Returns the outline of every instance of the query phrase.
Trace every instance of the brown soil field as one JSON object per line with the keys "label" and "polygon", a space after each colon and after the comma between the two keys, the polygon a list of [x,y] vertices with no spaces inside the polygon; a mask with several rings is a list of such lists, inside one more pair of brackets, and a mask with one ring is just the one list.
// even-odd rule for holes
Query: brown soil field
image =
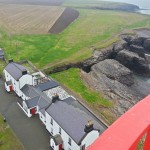
{"label": "brown soil field", "polygon": [[46,34],[55,23],[60,16],[61,16],[65,9],[64,7],[56,6],[48,6],[30,5],[26,5],[8,4],[0,4],[0,27],[4,28],[5,30],[11,34]]}
{"label": "brown soil field", "polygon": [[78,11],[71,8],[66,8],[62,15],[61,15],[52,27],[50,28],[49,33],[53,34],[57,34],[61,32],[66,28],[70,25],[68,24],[71,24],[77,17],[78,19],[79,13]]}
{"label": "brown soil field", "polygon": [[0,0],[0,3],[15,4],[27,4],[32,5],[30,4],[37,5],[50,5],[57,6],[55,5],[60,5],[66,0]]}

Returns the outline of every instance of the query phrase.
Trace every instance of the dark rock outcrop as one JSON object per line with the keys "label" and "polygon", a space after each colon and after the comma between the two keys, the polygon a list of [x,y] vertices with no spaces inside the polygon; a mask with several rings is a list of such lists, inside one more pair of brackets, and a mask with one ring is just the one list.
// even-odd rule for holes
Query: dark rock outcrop
{"label": "dark rock outcrop", "polygon": [[[150,65],[150,30],[143,29],[145,30],[136,31],[136,34],[128,35],[121,35],[121,40],[113,44],[109,47],[105,49],[99,50],[95,50],[93,56],[89,59],[84,62],[83,66],[89,67],[88,73],[82,71],[81,76],[84,82],[88,85],[95,90],[104,94],[106,98],[110,99],[115,101],[115,105],[112,111],[117,115],[121,115],[140,100],[146,96],[150,93],[149,83],[147,83],[142,79],[145,76],[149,76],[150,74],[149,63]],[[136,75],[141,75],[139,76]]]}
{"label": "dark rock outcrop", "polygon": [[96,63],[93,67],[92,65],[92,71],[93,71],[97,74],[101,73],[104,74],[109,78],[113,80],[117,80],[119,82],[128,86],[130,86],[134,83],[133,74],[130,70],[115,60],[111,59],[107,59],[103,61],[102,61],[97,64]]}
{"label": "dark rock outcrop", "polygon": [[144,52],[145,54],[145,51],[143,47],[138,45],[132,45],[134,44],[130,45],[130,49],[129,50],[138,54],[139,56],[144,58],[145,57]]}
{"label": "dark rock outcrop", "polygon": [[122,50],[127,48],[128,47],[128,43],[126,41],[122,40],[121,40],[118,42],[113,44],[113,52],[116,53],[120,52]]}
{"label": "dark rock outcrop", "polygon": [[113,45],[105,49],[103,49],[100,51],[96,49],[94,52],[92,57],[88,59],[83,62],[83,70],[87,72],[89,72],[91,68],[91,66],[92,66],[97,63],[106,59],[111,58],[111,57],[113,53]]}
{"label": "dark rock outcrop", "polygon": [[140,58],[138,54],[125,50],[120,51],[117,55],[116,60],[118,61],[125,66],[130,69],[139,74],[148,75],[149,75],[149,66],[147,62],[144,58],[141,57]]}
{"label": "dark rock outcrop", "polygon": [[149,53],[150,51],[150,39],[146,39],[144,42],[143,46]]}

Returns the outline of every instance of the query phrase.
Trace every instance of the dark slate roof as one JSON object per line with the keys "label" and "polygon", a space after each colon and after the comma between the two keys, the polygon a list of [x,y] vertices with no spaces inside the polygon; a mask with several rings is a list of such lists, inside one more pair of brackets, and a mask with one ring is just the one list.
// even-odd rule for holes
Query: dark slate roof
{"label": "dark slate roof", "polygon": [[25,85],[21,88],[21,91],[28,97],[32,98],[38,96],[39,96],[39,91],[38,91],[32,86],[27,84]]}
{"label": "dark slate roof", "polygon": [[43,93],[43,94],[40,98],[37,105],[39,108],[40,109],[42,109],[48,107],[52,102],[53,101],[49,98]]}
{"label": "dark slate roof", "polygon": [[15,80],[19,80],[23,75],[22,76],[22,71],[27,71],[27,69],[23,66],[17,63],[12,62],[8,64],[5,68],[5,69]]}
{"label": "dark slate roof", "polygon": [[31,108],[36,107],[39,100],[40,96],[36,96],[38,97],[35,97],[25,101],[27,105],[28,108]]}
{"label": "dark slate roof", "polygon": [[45,108],[43,108],[38,111],[41,112],[45,117]]}
{"label": "dark slate roof", "polygon": [[[103,132],[105,127],[104,127],[97,122],[90,112],[86,109],[86,111],[84,110],[85,108],[78,103],[78,105],[72,103],[77,103],[73,98],[70,97],[65,100],[61,101],[56,101],[56,102],[51,104],[46,110],[47,113],[59,124],[62,129],[66,131],[71,138],[79,145],[82,139],[86,134],[84,131],[85,126],[89,120],[92,120],[94,124],[94,128],[99,129]],[[86,112],[87,110],[88,112],[88,113]]]}
{"label": "dark slate roof", "polygon": [[47,96],[46,94],[34,87],[30,85],[25,84],[27,85],[23,86],[21,90],[26,96],[31,98],[31,99],[35,97],[39,97],[37,102],[37,106],[41,109],[46,107],[50,104],[52,100],[48,97]]}
{"label": "dark slate roof", "polygon": [[55,81],[51,80],[50,81],[43,83],[40,84],[35,87],[39,89],[42,91],[45,91],[56,87],[60,85]]}
{"label": "dark slate roof", "polygon": [[0,49],[0,56],[4,56],[4,53],[2,49]]}

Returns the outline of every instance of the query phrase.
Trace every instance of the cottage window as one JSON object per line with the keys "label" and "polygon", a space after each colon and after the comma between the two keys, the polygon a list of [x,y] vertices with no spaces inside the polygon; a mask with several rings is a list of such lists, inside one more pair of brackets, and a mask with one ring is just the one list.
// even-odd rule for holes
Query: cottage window
{"label": "cottage window", "polygon": [[85,145],[83,145],[81,150],[85,150]]}
{"label": "cottage window", "polygon": [[69,145],[71,145],[71,138],[69,138],[68,141]]}
{"label": "cottage window", "polygon": [[61,128],[59,128],[59,134],[61,134]]}
{"label": "cottage window", "polygon": [[53,136],[53,129],[51,127],[51,133]]}
{"label": "cottage window", "polygon": [[51,125],[53,125],[53,119],[51,117]]}

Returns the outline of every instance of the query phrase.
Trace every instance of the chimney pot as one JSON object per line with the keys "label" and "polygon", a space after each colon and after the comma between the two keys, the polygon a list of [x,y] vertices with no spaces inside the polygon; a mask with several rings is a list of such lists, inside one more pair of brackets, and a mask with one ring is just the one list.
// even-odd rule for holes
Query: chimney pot
{"label": "chimney pot", "polygon": [[56,92],[53,97],[52,95],[52,102],[55,103],[59,98],[59,96]]}
{"label": "chimney pot", "polygon": [[13,62],[13,59],[11,59],[7,61],[10,63]]}
{"label": "chimney pot", "polygon": [[85,126],[84,132],[85,131],[87,133],[93,130],[93,122],[91,120],[89,121],[88,122]]}
{"label": "chimney pot", "polygon": [[23,70],[22,73],[22,75],[26,75],[27,74],[27,70]]}

